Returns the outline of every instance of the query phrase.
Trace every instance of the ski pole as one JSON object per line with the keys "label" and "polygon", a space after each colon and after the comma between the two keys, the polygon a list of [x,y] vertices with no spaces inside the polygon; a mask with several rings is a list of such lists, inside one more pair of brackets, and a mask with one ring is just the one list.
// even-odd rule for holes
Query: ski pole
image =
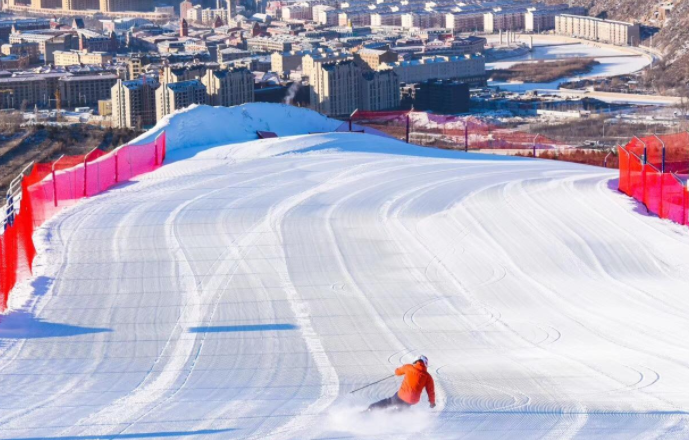
{"label": "ski pole", "polygon": [[349,394],[362,390],[371,386],[379,383],[389,379],[395,377],[394,373],[393,375],[388,376],[375,382],[373,382],[362,387],[354,390],[349,392],[351,393]]}

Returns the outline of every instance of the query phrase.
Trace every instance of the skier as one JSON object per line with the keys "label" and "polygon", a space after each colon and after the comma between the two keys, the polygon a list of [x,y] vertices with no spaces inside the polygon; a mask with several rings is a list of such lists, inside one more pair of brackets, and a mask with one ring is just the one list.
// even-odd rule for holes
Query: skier
{"label": "skier", "polygon": [[395,370],[395,376],[405,376],[398,392],[394,396],[384,399],[369,406],[367,410],[368,412],[381,409],[392,408],[399,410],[407,409],[419,402],[423,390],[425,387],[430,403],[430,408],[436,407],[435,400],[434,380],[427,371],[428,359],[422,355],[412,364],[406,364],[400,367]]}

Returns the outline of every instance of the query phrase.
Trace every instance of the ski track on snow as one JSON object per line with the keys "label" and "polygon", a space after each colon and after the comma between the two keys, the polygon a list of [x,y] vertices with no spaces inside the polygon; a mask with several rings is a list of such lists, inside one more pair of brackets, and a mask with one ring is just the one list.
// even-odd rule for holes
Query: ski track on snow
{"label": "ski track on snow", "polygon": [[[335,133],[241,143],[203,151],[79,204],[47,223],[39,233],[38,292],[25,307],[25,336],[15,337],[0,323],[0,439],[132,438],[313,439],[454,439],[686,438],[689,430],[689,329],[686,325],[689,279],[682,272],[689,260],[689,231],[635,210],[635,203],[612,189],[614,172],[553,161],[514,160],[408,147],[395,141],[357,134]],[[352,395],[348,391],[390,374],[395,367],[422,354],[429,356],[438,391],[438,407],[430,412],[426,399],[405,419],[376,420],[367,436],[367,421],[355,415],[365,404],[393,394],[400,380],[390,380]],[[331,423],[333,416],[351,418],[351,429]]]}

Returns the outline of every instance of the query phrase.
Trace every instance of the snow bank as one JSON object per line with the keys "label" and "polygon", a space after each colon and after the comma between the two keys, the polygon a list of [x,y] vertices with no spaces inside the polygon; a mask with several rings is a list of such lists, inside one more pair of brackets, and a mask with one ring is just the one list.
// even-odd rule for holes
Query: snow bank
{"label": "snow bank", "polygon": [[249,103],[233,107],[214,107],[203,105],[194,105],[167,116],[152,129],[134,140],[131,144],[145,144],[153,141],[162,131],[166,131],[168,152],[183,148],[204,146],[209,147],[257,139],[256,131],[271,131],[283,136],[306,134],[313,132],[331,132],[337,130],[344,122],[332,119],[311,110],[282,104],[260,103]]}

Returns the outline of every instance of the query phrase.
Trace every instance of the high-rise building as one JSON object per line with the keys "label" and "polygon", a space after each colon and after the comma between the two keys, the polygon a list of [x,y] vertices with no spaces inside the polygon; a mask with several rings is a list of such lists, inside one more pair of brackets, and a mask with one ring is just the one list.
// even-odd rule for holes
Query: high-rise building
{"label": "high-rise building", "polygon": [[112,124],[114,128],[141,128],[156,124],[156,90],[159,86],[155,80],[142,78],[137,80],[129,81],[123,81],[119,80],[111,89],[112,108]]}
{"label": "high-rise building", "polygon": [[170,114],[194,104],[205,104],[207,97],[206,88],[199,80],[191,80],[179,82],[163,84],[156,90],[156,106],[157,120],[159,121],[166,116]]}
{"label": "high-rise building", "polygon": [[254,81],[252,73],[247,68],[231,68],[233,69],[207,70],[201,81],[206,88],[207,98],[207,104],[215,106],[224,106],[228,107],[254,101]]}
{"label": "high-rise building", "polygon": [[360,88],[360,99],[357,108],[366,111],[378,111],[394,109],[399,107],[400,101],[400,83],[397,75],[392,69],[377,71],[368,71],[363,73]]}
{"label": "high-rise building", "polygon": [[316,111],[326,115],[349,115],[358,107],[361,78],[361,69],[351,60],[321,64],[319,67],[318,81],[311,83],[311,104]]}
{"label": "high-rise building", "polygon": [[193,3],[189,0],[185,0],[180,3],[180,18],[185,19],[186,19],[188,10],[192,8],[193,8]]}

